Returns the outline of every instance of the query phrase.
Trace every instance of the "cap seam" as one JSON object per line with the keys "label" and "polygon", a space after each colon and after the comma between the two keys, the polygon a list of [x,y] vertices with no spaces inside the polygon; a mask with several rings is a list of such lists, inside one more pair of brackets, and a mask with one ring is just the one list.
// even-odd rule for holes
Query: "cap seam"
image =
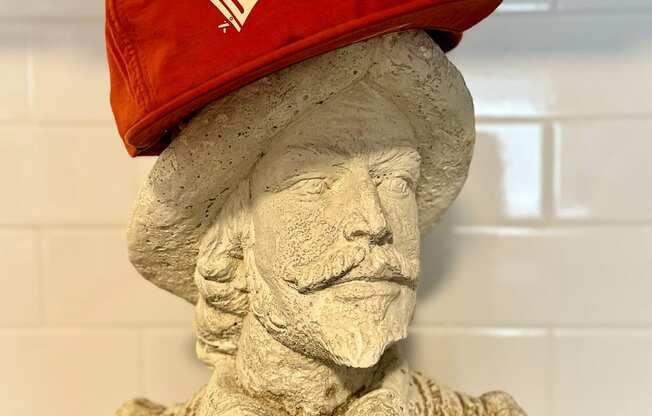
{"label": "cap seam", "polygon": [[[251,62],[258,62],[258,66],[248,65],[251,77],[237,74],[244,72],[243,66],[221,74],[217,74],[201,83],[178,94],[170,100],[154,105],[154,99],[148,100],[149,108],[128,127],[127,126],[122,137],[132,157],[157,147],[165,130],[164,127],[183,117],[181,113],[214,99],[226,95],[236,89],[255,81],[269,72],[261,69],[272,67],[280,61],[292,61],[291,63],[273,70],[279,70],[293,63],[299,62],[315,55],[311,51],[303,54],[304,50],[312,51],[321,36],[323,43],[334,45],[330,50],[338,47],[337,43],[351,34],[343,31],[347,28],[358,31],[363,23],[381,24],[387,20],[401,17],[401,13],[396,11],[400,7],[393,7],[393,17],[375,15],[372,19],[353,19],[331,28],[319,32],[287,45],[273,52],[259,56]],[[432,29],[447,32],[459,36],[464,29],[453,24],[447,26],[443,21],[441,25],[426,26],[412,25],[404,22],[398,24],[390,30],[383,30],[383,33],[413,29]],[[418,0],[413,2],[405,11],[409,10],[409,14],[414,14],[431,7],[435,2],[440,5],[451,4],[464,4],[466,0],[439,0],[438,2]],[[358,42],[379,34],[368,36],[361,33],[361,38],[350,43]],[[138,63],[141,63],[134,51],[131,51]],[[296,60],[292,59],[292,55],[302,55]],[[494,9],[486,8],[486,16]],[[470,3],[474,4],[482,0],[470,0]],[[149,91],[152,95],[155,91],[150,87]],[[497,5],[501,0],[493,0]]]}
{"label": "cap seam", "polygon": [[107,1],[107,18],[110,24],[113,28],[112,33],[117,42],[121,43],[125,52],[125,61],[131,74],[130,86],[134,89],[134,94],[139,103],[145,111],[153,111],[153,101],[145,83],[145,79],[143,75],[143,67],[135,48],[126,33],[120,30],[121,26],[117,15],[118,11],[113,1]]}
{"label": "cap seam", "polygon": [[[221,74],[208,80],[197,86],[177,96],[178,97],[189,95],[194,95],[193,91],[201,90],[205,85],[213,83],[218,79],[238,70],[235,69],[224,74]],[[140,152],[156,144],[156,140],[148,144],[142,143],[129,143],[133,146],[137,147]],[[316,37],[325,32],[333,30],[345,25],[355,23],[353,19],[334,28],[330,28],[327,30],[314,34],[307,38],[301,39],[304,40],[310,38]],[[134,127],[138,126],[147,117],[143,117],[140,121],[133,124],[126,132],[125,137],[130,136],[129,132],[133,131]],[[141,127],[138,131],[141,132],[148,129],[154,122],[145,123],[145,127]],[[257,57],[257,60],[269,60],[270,53]],[[151,110],[150,114],[161,110],[167,106],[165,104]],[[330,37],[329,41],[333,41],[345,34],[341,34]],[[295,42],[290,44],[282,49],[290,49],[299,42]],[[444,1],[441,3],[455,3],[463,0],[449,0],[448,1]],[[433,27],[432,29],[454,32],[450,29],[438,28]],[[270,61],[266,66],[273,65],[274,61]],[[229,82],[237,82],[236,78],[229,80]],[[284,57],[289,56],[292,52],[288,52]],[[175,108],[180,108],[184,105],[180,105]],[[427,8],[427,6],[422,6],[423,8]],[[364,39],[360,39],[359,41],[366,40]],[[406,27],[404,30],[410,29]],[[194,100],[190,100],[187,104]],[[399,32],[400,30],[394,30]],[[264,68],[261,67],[257,69]]]}

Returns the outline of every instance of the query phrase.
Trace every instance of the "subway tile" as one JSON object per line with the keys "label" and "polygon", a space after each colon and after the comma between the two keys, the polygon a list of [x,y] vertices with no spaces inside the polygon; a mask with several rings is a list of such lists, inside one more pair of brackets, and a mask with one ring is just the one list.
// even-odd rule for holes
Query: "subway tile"
{"label": "subway tile", "polygon": [[652,325],[652,304],[649,299],[652,288],[652,264],[649,256],[652,249],[652,229],[648,227],[598,228],[569,228],[548,230],[513,228],[458,228],[444,225],[425,235],[423,240],[421,285],[415,319],[416,323],[488,325]]}
{"label": "subway tile", "polygon": [[548,368],[550,364],[549,349],[549,340],[545,331],[530,329],[498,329],[494,328],[462,329],[445,329],[420,328],[412,329],[406,345],[406,350],[411,368],[454,390],[477,396],[487,392],[498,390],[511,394],[530,416],[549,416],[549,383]]}
{"label": "subway tile", "polygon": [[540,124],[523,124],[478,124],[477,129],[477,140],[468,180],[446,217],[454,217],[458,223],[469,224],[494,224],[512,221],[537,220],[542,216],[542,158],[543,128]]}
{"label": "subway tile", "polygon": [[61,0],[53,1],[31,0],[0,0],[0,17],[44,17],[63,18],[68,19],[82,17],[99,17],[103,16],[104,2],[100,0]]}
{"label": "subway tile", "polygon": [[0,186],[10,202],[0,205],[0,224],[126,224],[138,188],[136,166],[124,151],[113,126],[57,126],[43,127],[27,125],[0,126]]}
{"label": "subway tile", "polygon": [[13,121],[27,118],[29,113],[29,92],[28,81],[29,65],[27,43],[25,37],[25,29],[21,24],[3,23],[0,27],[0,121]]}
{"label": "subway tile", "polygon": [[652,114],[652,101],[649,97],[652,86],[652,62],[649,58],[652,53],[652,27],[649,14],[600,14],[594,15],[572,14],[544,14],[513,15],[496,14],[466,33],[463,43],[449,55],[465,77],[475,100],[477,114],[482,117],[526,117]]}
{"label": "subway tile", "polygon": [[104,31],[103,22],[99,19],[95,21],[51,22],[34,25],[30,39],[33,67],[33,117],[40,121],[113,121],[109,103],[109,79],[104,40]]}
{"label": "subway tile", "polygon": [[547,11],[551,9],[551,0],[503,0],[502,4],[499,6],[498,11],[501,12],[526,12]]}
{"label": "subway tile", "polygon": [[190,326],[193,316],[193,309],[190,304],[154,286],[139,275],[129,262],[126,247],[126,230],[93,230],[49,231],[44,234],[44,272],[45,312],[47,322],[57,324],[129,324],[136,325],[152,323],[181,323]]}
{"label": "subway tile", "polygon": [[553,402],[554,416],[579,415],[604,416],[635,416],[650,414],[650,394],[652,390],[652,333],[632,331],[558,331],[554,339],[554,387]]}
{"label": "subway tile", "polygon": [[142,394],[139,380],[138,337],[134,332],[120,331],[66,331],[21,332],[0,332],[0,339],[0,410],[0,414],[16,416],[51,415],[112,415],[124,401]]}
{"label": "subway tile", "polygon": [[625,119],[608,121],[578,121],[558,123],[556,127],[556,207],[557,215],[564,219],[635,221],[652,221],[652,167],[649,160],[652,148],[648,132],[652,130],[652,119],[644,120]]}
{"label": "subway tile", "polygon": [[37,232],[28,230],[0,230],[0,285],[4,288],[0,293],[0,326],[7,326],[39,323],[41,316],[40,293],[38,237]]}
{"label": "subway tile", "polygon": [[195,351],[195,337],[192,329],[153,329],[145,331],[144,340],[144,381],[146,396],[155,402],[170,405],[190,400],[197,391],[209,381],[212,371],[198,360]]}
{"label": "subway tile", "polygon": [[652,9],[652,2],[649,0],[557,0],[557,6],[559,10],[566,11],[591,11],[595,10],[606,11],[616,11],[621,12],[631,10]]}

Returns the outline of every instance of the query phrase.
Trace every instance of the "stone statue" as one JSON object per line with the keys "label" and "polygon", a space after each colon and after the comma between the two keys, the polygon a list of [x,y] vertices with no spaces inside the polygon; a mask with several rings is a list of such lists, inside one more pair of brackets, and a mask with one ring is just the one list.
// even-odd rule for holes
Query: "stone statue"
{"label": "stone statue", "polygon": [[507,394],[493,391],[476,399],[444,388],[409,368],[395,344],[405,338],[414,310],[419,279],[420,232],[435,223],[460,190],[466,178],[474,140],[473,103],[461,76],[424,31],[409,31],[377,37],[304,61],[261,79],[213,103],[178,127],[170,147],[161,155],[140,194],[129,229],[129,249],[132,262],[146,279],[196,305],[195,325],[198,357],[215,369],[210,382],[187,402],[168,409],[143,399],[128,402],[118,412],[118,416],[249,416],[376,415],[407,416],[516,416],[525,414]]}

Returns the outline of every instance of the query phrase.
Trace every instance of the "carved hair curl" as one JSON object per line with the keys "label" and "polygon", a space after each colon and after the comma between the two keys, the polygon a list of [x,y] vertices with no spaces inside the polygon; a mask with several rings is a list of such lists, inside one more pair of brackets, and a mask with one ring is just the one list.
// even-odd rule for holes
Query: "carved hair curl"
{"label": "carved hair curl", "polygon": [[195,330],[197,337],[197,353],[200,359],[210,366],[216,362],[216,354],[234,354],[237,348],[237,343],[240,333],[242,320],[249,310],[249,303],[245,269],[243,259],[243,250],[249,240],[248,194],[249,194],[248,180],[243,180],[238,187],[228,198],[213,224],[200,242],[198,259],[194,275],[194,280],[199,292],[195,316]]}

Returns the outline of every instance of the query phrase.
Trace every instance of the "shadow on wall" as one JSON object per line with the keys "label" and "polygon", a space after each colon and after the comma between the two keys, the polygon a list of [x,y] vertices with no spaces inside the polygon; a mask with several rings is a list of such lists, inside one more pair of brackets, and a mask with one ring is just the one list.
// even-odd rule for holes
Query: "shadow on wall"
{"label": "shadow on wall", "polygon": [[[465,257],[460,253],[456,253],[453,248],[452,239],[456,227],[468,225],[472,222],[471,212],[459,197],[443,216],[442,220],[422,236],[421,249],[421,272],[420,283],[417,300],[432,299],[437,300],[436,292],[444,289],[448,280],[453,273],[457,260]],[[505,212],[504,189],[504,173],[501,167],[499,143],[498,138],[490,134],[478,133],[475,154],[470,167],[469,177],[467,184],[476,177],[482,177],[482,183],[490,187],[490,191],[474,194],[474,204],[502,212]],[[482,141],[482,157],[478,157],[478,145]],[[466,191],[464,187],[460,195]]]}

